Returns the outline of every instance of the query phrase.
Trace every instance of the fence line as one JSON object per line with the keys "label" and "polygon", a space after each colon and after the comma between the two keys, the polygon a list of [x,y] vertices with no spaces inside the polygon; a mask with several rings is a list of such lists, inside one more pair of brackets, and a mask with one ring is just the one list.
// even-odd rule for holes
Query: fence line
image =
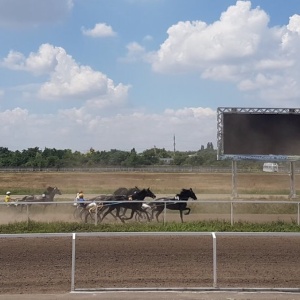
{"label": "fence line", "polygon": [[[272,291],[295,292],[300,292],[300,288],[225,288],[221,288],[218,286],[217,273],[217,236],[242,236],[275,237],[295,237],[300,238],[300,233],[290,232],[282,233],[284,232],[95,232],[91,233],[85,232],[87,233],[45,233],[23,234],[0,234],[0,238],[42,238],[65,237],[72,237],[72,255],[71,278],[71,292],[108,291],[201,291],[211,291],[215,290],[222,291]],[[80,288],[76,289],[75,284],[76,258],[75,260],[76,250],[76,237],[123,237],[125,236],[129,237],[144,236],[212,236],[213,266],[212,265],[213,272],[213,281],[211,287],[178,288],[171,287],[163,288],[158,287],[154,288],[108,288]]]}
{"label": "fence line", "polygon": [[[232,167],[217,167],[213,166],[201,167],[189,166],[191,167],[169,166],[153,166],[151,167],[105,167],[83,168],[78,167],[74,168],[54,168],[14,167],[0,167],[0,173],[5,172],[14,172],[18,173],[25,172],[39,172],[43,173],[50,172],[71,172],[78,172],[82,173],[84,172],[95,173],[122,172],[126,172],[157,173],[232,173]],[[261,169],[252,168],[248,167],[249,168],[238,168],[237,171],[239,173],[263,173],[262,167]],[[277,173],[289,173],[290,171],[289,167],[284,166],[280,166]],[[300,174],[300,168],[295,168],[295,173]]]}
{"label": "fence line", "polygon": [[[297,210],[297,225],[300,225],[300,201],[285,201],[251,200],[245,200],[239,199],[241,200],[196,200],[188,201],[188,205],[197,204],[226,204],[230,205],[230,211],[227,213],[230,214],[230,220],[232,226],[235,222],[235,206],[238,204],[274,204],[289,205],[296,206]],[[53,202],[11,202],[8,204],[4,202],[0,202],[0,208],[1,205],[14,207],[15,206],[21,205],[26,207],[27,223],[30,219],[30,206],[33,205],[65,205],[69,204],[73,206],[75,202],[73,201],[55,201]],[[163,215],[163,223],[165,224],[167,221],[167,211],[166,206],[170,201],[157,200],[154,204],[160,204],[165,206]],[[110,203],[105,205],[112,205],[124,203],[141,203],[141,201],[139,200],[123,201],[119,201],[115,200]],[[86,200],[85,203],[102,203],[106,201],[91,201]],[[187,202],[185,201],[179,201],[173,200],[170,202],[174,203]],[[95,224],[96,225],[98,224],[97,215],[96,213]],[[142,203],[150,203],[153,201],[145,201],[145,199]],[[109,201],[105,202],[108,203]]]}
{"label": "fence line", "polygon": [[[300,201],[274,201],[252,200],[193,200],[188,202],[188,205],[195,204],[226,204],[230,205],[230,221],[231,225],[233,225],[235,221],[235,208],[237,204],[270,204],[295,205],[297,208],[297,225],[300,225]],[[16,206],[21,205],[26,207],[27,220],[29,221],[30,215],[30,206],[33,205],[68,205],[66,204],[74,205],[74,201],[55,201],[51,202],[11,202],[8,204],[4,202],[0,202],[0,208],[2,204],[6,206],[8,205],[13,207]],[[152,202],[157,204],[160,203],[165,206],[163,215],[163,223],[166,223],[167,219],[167,212],[166,205],[170,201],[148,201],[144,200],[143,203],[150,203]],[[141,203],[141,200],[133,200],[129,201],[112,201],[112,204],[119,204],[128,202],[129,203]],[[183,202],[181,201],[172,200],[171,203],[178,202]],[[92,203],[93,201],[86,200],[85,203]],[[97,217],[95,220],[95,225],[97,225]],[[104,201],[96,201],[98,204]]]}

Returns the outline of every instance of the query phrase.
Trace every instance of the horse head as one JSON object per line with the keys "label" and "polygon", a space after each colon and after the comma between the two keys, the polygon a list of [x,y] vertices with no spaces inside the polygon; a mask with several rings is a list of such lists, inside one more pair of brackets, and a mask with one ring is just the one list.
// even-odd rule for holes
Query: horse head
{"label": "horse head", "polygon": [[54,187],[53,191],[55,195],[62,195],[61,191],[59,191],[61,190],[56,187]]}
{"label": "horse head", "polygon": [[156,197],[156,196],[150,189],[149,187],[147,190],[146,188],[147,195],[145,196],[150,197],[153,199],[157,198]]}
{"label": "horse head", "polygon": [[189,200],[187,199],[191,198],[194,200],[197,200],[197,198],[195,194],[192,189],[192,188],[188,189],[182,189],[180,193],[176,195],[179,199],[185,200]]}
{"label": "horse head", "polygon": [[46,190],[47,190],[47,194],[50,195],[54,195],[52,196],[57,195],[62,195],[61,191],[55,186],[55,187],[48,186]]}
{"label": "horse head", "polygon": [[155,199],[156,197],[156,195],[149,189],[151,188],[145,189],[145,188],[139,191],[134,192],[132,195],[132,199],[135,200],[143,200],[147,197],[152,197],[150,198]]}
{"label": "horse head", "polygon": [[54,200],[54,196],[57,195],[62,195],[61,191],[56,187],[48,187],[47,189],[47,193],[43,199],[45,201],[52,201]]}

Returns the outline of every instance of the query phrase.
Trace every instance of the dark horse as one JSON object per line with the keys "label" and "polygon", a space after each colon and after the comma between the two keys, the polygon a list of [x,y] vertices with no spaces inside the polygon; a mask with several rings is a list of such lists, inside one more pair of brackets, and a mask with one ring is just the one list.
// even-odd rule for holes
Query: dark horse
{"label": "dark horse", "polygon": [[[135,186],[136,187],[130,188],[121,187],[114,191],[113,194],[107,195],[100,195],[93,198],[89,199],[89,201],[99,202],[103,204],[104,203],[108,201],[118,201],[127,200],[130,196],[136,192],[139,192],[140,190],[139,188]],[[109,209],[110,205],[106,204],[107,205],[103,205],[103,206],[99,212],[99,217],[105,213],[105,211]],[[120,216],[124,217],[127,209],[122,207],[123,209]],[[113,216],[116,221],[117,217],[111,210],[107,213],[109,213]]]}
{"label": "dark horse", "polygon": [[180,212],[180,216],[182,224],[183,222],[183,211],[185,211],[185,215],[189,214],[191,209],[187,206],[187,202],[190,197],[194,200],[198,200],[195,194],[192,189],[192,188],[188,189],[182,189],[180,193],[178,194],[173,198],[160,198],[150,203],[150,206],[152,206],[152,220],[155,213],[156,220],[159,221],[158,218],[160,214],[164,211],[165,205],[167,209],[174,210],[179,210]]}
{"label": "dark horse", "polygon": [[[23,207],[23,205],[19,202],[53,202],[54,200],[55,195],[60,195],[62,194],[60,190],[56,187],[50,187],[49,185],[43,195],[29,195],[25,196],[17,202],[19,203],[17,204],[21,204],[21,211]],[[45,205],[44,210],[46,207]]]}
{"label": "dark horse", "polygon": [[135,186],[134,188],[128,188],[130,189],[123,187],[121,187],[114,191],[113,195],[115,195],[119,196],[124,195],[129,196],[136,192],[140,191],[140,189],[139,188]]}
{"label": "dark horse", "polygon": [[[137,211],[143,212],[144,211],[142,207],[142,202],[146,197],[150,197],[155,200],[156,196],[149,188],[133,192],[133,194],[129,196],[125,195],[116,195],[111,197],[110,200],[103,203],[104,207],[108,207],[104,213],[103,212],[102,221],[106,216],[106,215],[110,213],[114,210],[116,209],[116,217],[119,218],[124,224],[124,220],[128,220],[133,218],[134,213]],[[121,207],[127,209],[131,209],[131,216],[127,217],[120,216],[120,209]],[[138,201],[141,200],[141,202],[135,202]]]}

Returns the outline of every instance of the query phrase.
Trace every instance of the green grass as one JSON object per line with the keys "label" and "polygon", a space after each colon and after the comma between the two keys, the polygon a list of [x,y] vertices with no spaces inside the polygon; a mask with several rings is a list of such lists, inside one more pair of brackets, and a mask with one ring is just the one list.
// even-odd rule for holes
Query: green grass
{"label": "green grass", "polygon": [[74,222],[73,223],[61,222],[46,223],[42,222],[28,221],[30,222],[18,222],[2,225],[0,225],[0,233],[3,234],[38,233],[61,233],[84,232],[300,232],[300,227],[295,222],[287,223],[281,221],[266,223],[258,223],[238,222],[233,225],[225,221],[208,221],[181,223],[170,222],[165,224],[159,223],[155,223],[141,224],[137,223],[119,224],[100,224],[96,226],[92,224],[85,224]]}

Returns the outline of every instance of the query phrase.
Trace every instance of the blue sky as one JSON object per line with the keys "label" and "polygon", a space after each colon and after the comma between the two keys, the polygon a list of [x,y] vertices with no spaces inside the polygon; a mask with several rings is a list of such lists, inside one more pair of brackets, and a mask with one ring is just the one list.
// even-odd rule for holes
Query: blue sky
{"label": "blue sky", "polygon": [[2,123],[0,132],[1,146],[14,150],[22,150],[30,147],[68,149],[84,152],[90,149],[101,150],[119,149],[128,151],[134,148],[139,152],[154,147],[173,150],[174,134],[177,151],[197,150],[211,141],[216,148],[217,132],[216,112],[218,107],[300,107],[300,0],[257,1],[201,0],[0,0],[0,116]]}

